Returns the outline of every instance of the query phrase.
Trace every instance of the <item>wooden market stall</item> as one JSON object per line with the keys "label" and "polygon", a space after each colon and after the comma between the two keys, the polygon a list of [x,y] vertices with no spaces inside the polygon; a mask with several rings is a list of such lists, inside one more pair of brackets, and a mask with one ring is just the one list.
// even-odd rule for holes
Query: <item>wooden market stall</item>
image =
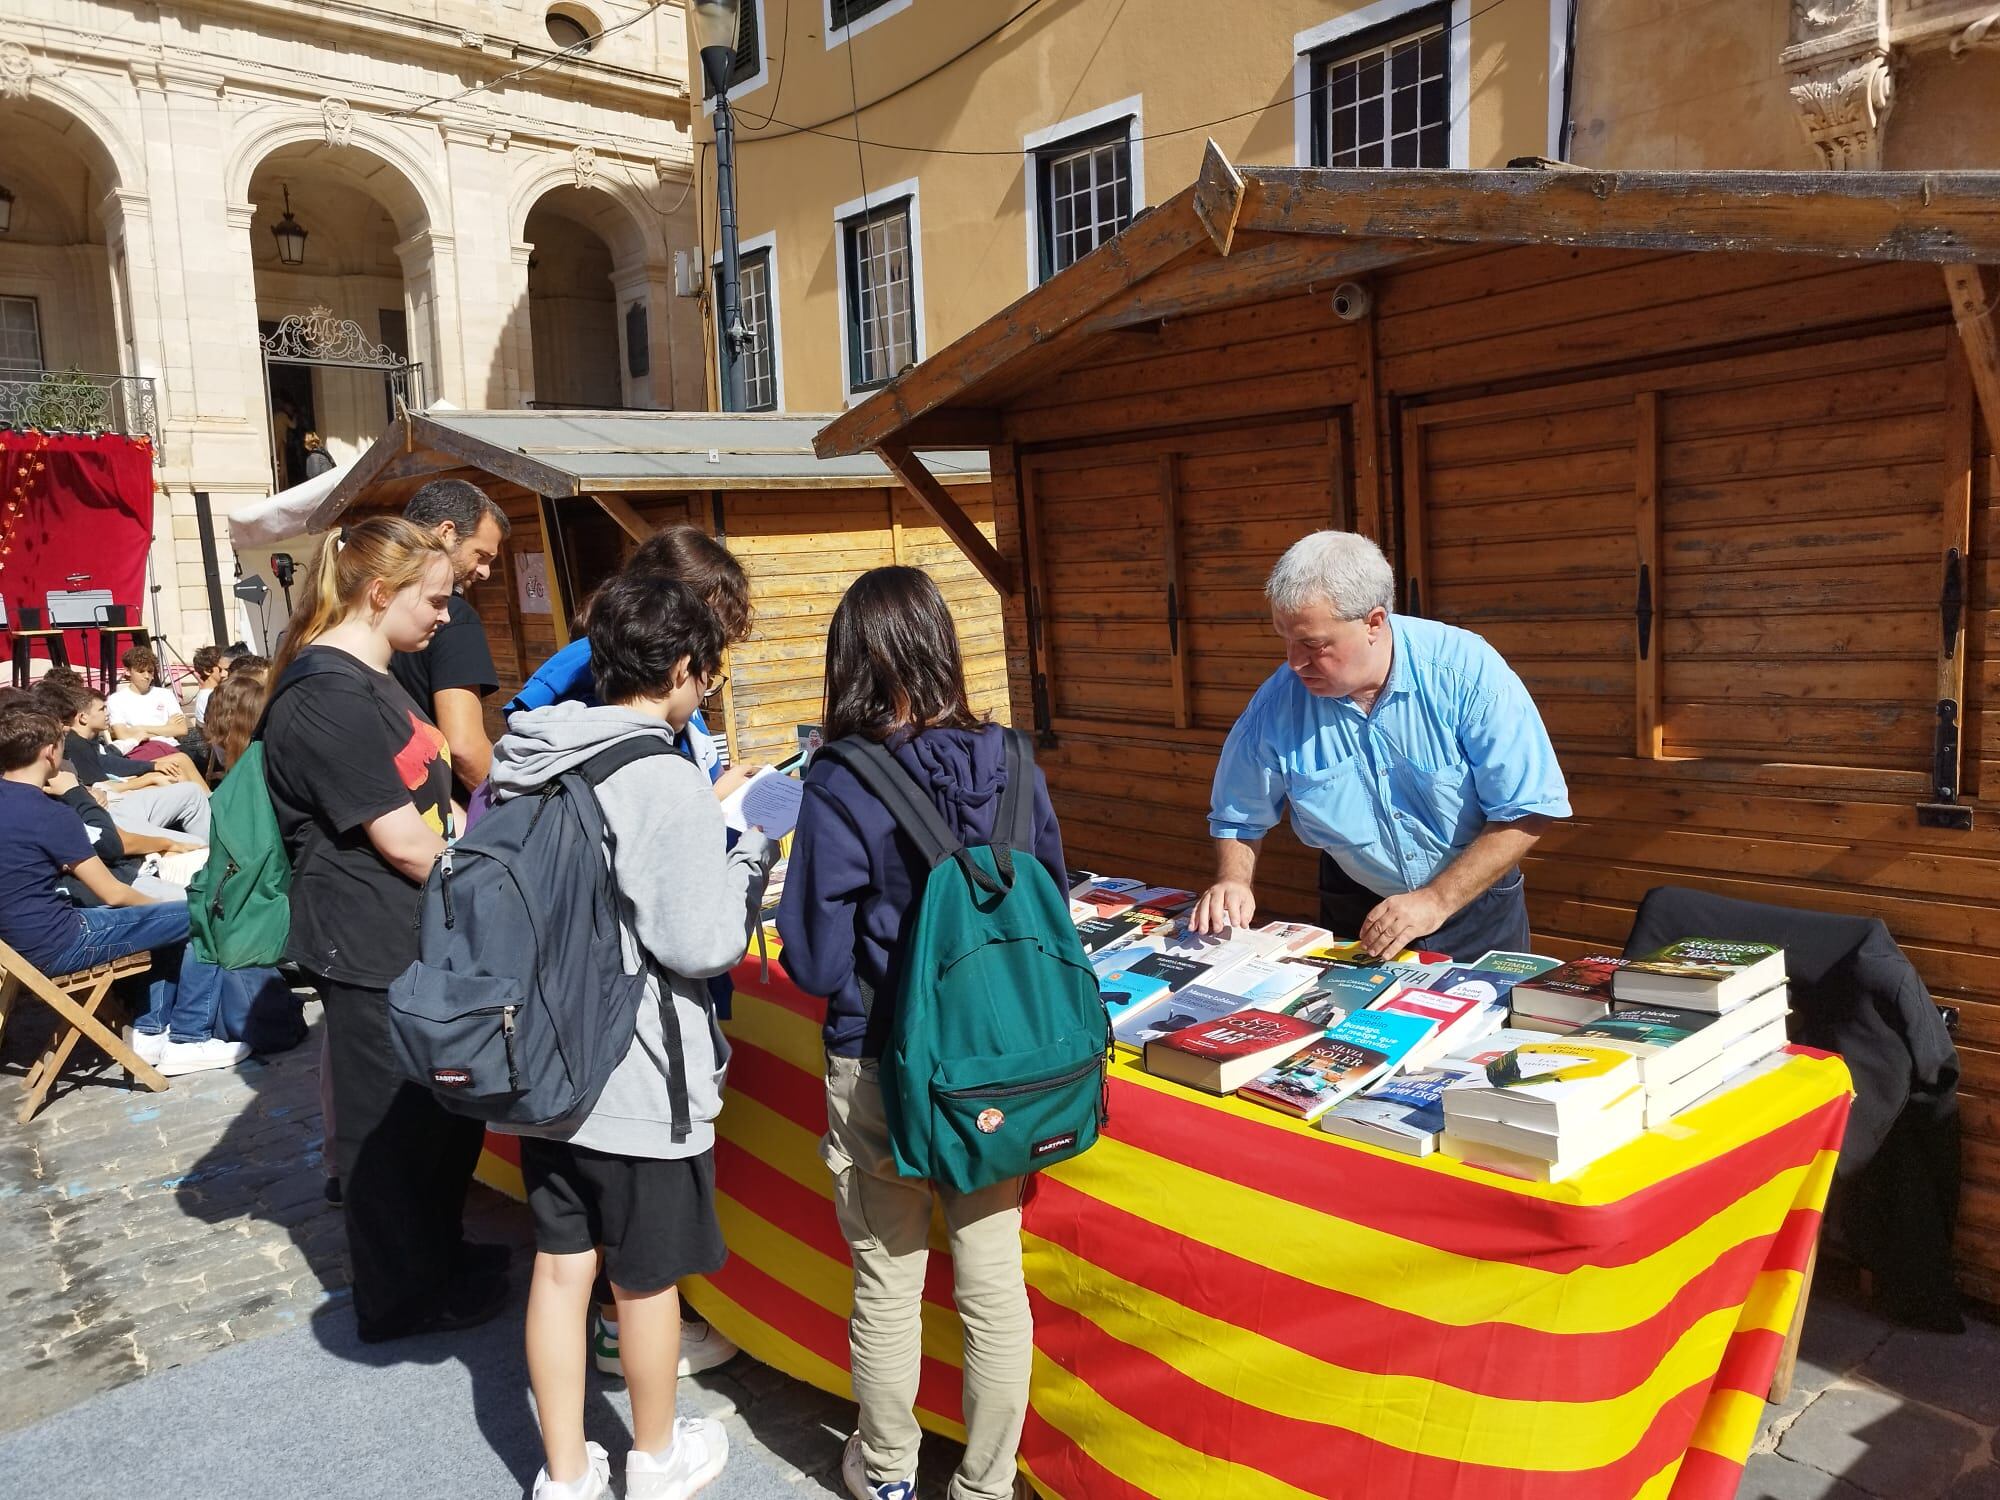
{"label": "wooden market stall", "polygon": [[[1315,527],[1351,527],[1378,538],[1399,568],[1403,608],[1479,630],[1534,691],[1570,779],[1575,812],[1528,860],[1529,905],[1539,948],[1566,957],[1621,945],[1647,889],[1677,883],[1793,906],[1882,916],[1940,999],[1961,1006],[1966,1186],[1959,1247],[1964,1284],[1989,1303],[2000,1296],[2000,628],[1993,563],[2000,440],[2000,174],[1465,172],[1233,168],[1212,147],[1199,182],[1142,216],[1128,231],[840,417],[817,440],[823,456],[955,446],[990,452],[1002,559],[1020,575],[1003,600],[1014,719],[1036,727],[1073,863],[1195,885],[1212,875],[1207,786],[1222,737],[1256,685],[1280,665],[1260,585],[1285,545]],[[1259,894],[1277,912],[1313,909],[1313,862],[1285,833],[1267,842]]]}
{"label": "wooden market stall", "polygon": [[924,492],[942,498],[950,525],[968,529],[956,540],[890,466],[871,453],[832,461],[815,457],[810,442],[826,416],[560,411],[435,411],[399,417],[357,462],[312,518],[317,532],[348,512],[398,511],[419,486],[438,477],[461,477],[479,485],[507,511],[514,528],[499,569],[471,594],[487,626],[502,684],[489,703],[490,728],[499,733],[498,707],[568,636],[578,606],[654,529],[693,523],[731,548],[750,577],[755,620],[752,637],[728,654],[724,726],[734,756],[770,760],[791,754],[797,724],[819,721],[826,623],[842,592],[866,569],[898,562],[925,567],[937,579],[958,620],[974,704],[1005,715],[1006,684],[997,593],[961,541],[991,564],[993,527],[984,455],[925,454]]}

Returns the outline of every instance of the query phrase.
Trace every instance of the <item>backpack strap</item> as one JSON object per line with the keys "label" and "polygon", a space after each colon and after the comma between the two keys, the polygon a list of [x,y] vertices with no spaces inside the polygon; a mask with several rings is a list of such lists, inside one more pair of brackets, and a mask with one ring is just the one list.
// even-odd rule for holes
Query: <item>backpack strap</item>
{"label": "backpack strap", "polygon": [[816,755],[846,768],[890,813],[898,829],[915,843],[928,868],[934,869],[946,859],[956,859],[973,883],[992,895],[1002,894],[1011,884],[1011,869],[1004,869],[1006,884],[998,883],[969,858],[965,846],[915,780],[882,744],[858,734],[824,745]]}
{"label": "backpack strap", "polygon": [[1021,730],[1003,727],[1006,778],[996,818],[995,842],[1003,842],[1019,852],[1032,855],[1034,843],[1033,826],[1033,744]]}
{"label": "backpack strap", "polygon": [[[560,781],[574,780],[589,788],[592,795],[570,799],[586,829],[593,831],[614,857],[616,840],[595,796],[595,790],[619,771],[639,761],[660,756],[692,758],[669,737],[650,733],[627,736],[564,774]],[[658,986],[663,1038],[666,1044],[671,1140],[678,1144],[691,1134],[691,1114],[683,1036],[676,1009],[670,976],[653,962],[642,943],[638,944],[641,961],[651,972]]]}

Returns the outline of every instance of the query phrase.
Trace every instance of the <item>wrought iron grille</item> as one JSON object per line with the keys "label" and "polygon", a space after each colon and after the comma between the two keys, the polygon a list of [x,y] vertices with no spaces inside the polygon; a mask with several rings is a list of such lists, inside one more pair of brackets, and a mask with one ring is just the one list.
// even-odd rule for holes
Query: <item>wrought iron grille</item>
{"label": "wrought iron grille", "polygon": [[159,432],[155,382],[149,377],[91,373],[75,369],[0,377],[0,427],[91,434],[111,433],[151,439],[158,454]]}

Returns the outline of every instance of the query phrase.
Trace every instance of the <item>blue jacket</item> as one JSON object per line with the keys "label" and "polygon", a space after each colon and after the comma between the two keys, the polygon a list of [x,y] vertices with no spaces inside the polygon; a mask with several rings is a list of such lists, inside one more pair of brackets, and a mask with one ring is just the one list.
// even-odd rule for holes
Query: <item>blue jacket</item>
{"label": "blue jacket", "polygon": [[[817,758],[808,773],[777,920],[785,971],[803,991],[828,999],[824,1038],[830,1055],[877,1057],[886,1049],[897,981],[900,941],[906,918],[928,874],[914,846],[897,832],[891,814],[842,766]],[[967,845],[990,841],[1005,776],[1003,736],[996,725],[977,731],[935,729],[889,744],[897,759],[929,793],[945,819]],[[1040,768],[1034,770],[1033,852],[1062,888],[1067,883],[1060,833]],[[863,1002],[864,983],[874,996],[872,1010]]]}

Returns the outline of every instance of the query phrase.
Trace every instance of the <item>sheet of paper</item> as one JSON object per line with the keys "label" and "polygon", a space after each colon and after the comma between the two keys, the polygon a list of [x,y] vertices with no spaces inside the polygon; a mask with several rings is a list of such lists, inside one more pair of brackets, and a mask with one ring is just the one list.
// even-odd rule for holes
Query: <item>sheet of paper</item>
{"label": "sheet of paper", "polygon": [[774,839],[789,835],[796,825],[803,794],[803,783],[766,766],[722,803],[726,826],[742,832],[752,827],[760,828]]}

